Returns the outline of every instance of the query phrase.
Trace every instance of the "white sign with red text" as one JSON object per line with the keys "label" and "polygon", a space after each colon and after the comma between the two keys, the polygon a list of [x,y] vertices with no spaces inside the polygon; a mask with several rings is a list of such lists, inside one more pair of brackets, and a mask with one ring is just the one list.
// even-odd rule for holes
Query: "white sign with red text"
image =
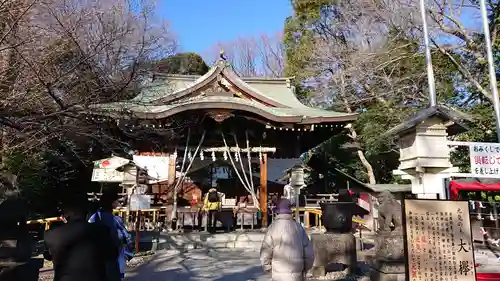
{"label": "white sign with red text", "polygon": [[498,176],[500,179],[500,144],[494,143],[474,143],[469,146],[470,154],[471,172],[474,176],[481,177],[493,177]]}

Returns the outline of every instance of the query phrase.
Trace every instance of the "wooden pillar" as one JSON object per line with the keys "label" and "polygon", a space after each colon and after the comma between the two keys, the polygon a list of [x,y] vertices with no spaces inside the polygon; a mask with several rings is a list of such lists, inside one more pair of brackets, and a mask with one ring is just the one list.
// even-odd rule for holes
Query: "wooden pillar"
{"label": "wooden pillar", "polygon": [[262,213],[262,227],[267,227],[267,214],[268,216],[267,207],[267,155],[266,153],[262,153],[262,158],[260,161],[260,183],[259,196],[260,194],[259,200],[260,206]]}
{"label": "wooden pillar", "polygon": [[175,154],[169,154],[168,157],[169,155],[168,181],[168,185],[173,185],[175,181],[176,173],[176,159]]}
{"label": "wooden pillar", "polygon": [[308,210],[306,209],[305,208],[304,217],[304,224],[306,229],[309,229],[310,227],[310,214]]}
{"label": "wooden pillar", "polygon": [[135,249],[136,253],[139,253],[140,237],[140,210],[138,210],[136,214],[135,232]]}

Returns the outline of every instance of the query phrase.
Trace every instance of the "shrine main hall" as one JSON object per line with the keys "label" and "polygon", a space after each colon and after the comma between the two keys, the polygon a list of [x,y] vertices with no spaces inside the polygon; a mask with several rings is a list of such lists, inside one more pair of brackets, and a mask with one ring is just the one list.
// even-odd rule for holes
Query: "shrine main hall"
{"label": "shrine main hall", "polygon": [[224,194],[223,208],[233,207],[242,196],[248,196],[246,208],[261,212],[262,226],[267,224],[269,199],[272,194],[282,193],[284,184],[281,180],[285,175],[285,170],[299,163],[299,156],[337,134],[342,134],[347,124],[355,120],[358,115],[315,108],[306,105],[297,99],[292,78],[240,77],[226,60],[220,59],[204,76],[154,74],[135,98],[126,101],[92,105],[91,110],[93,117],[107,119],[111,130],[123,141],[128,143],[139,155],[160,156],[169,158],[169,169],[168,178],[150,184],[148,191],[153,197],[153,205],[166,207],[199,199],[211,188],[215,187]]}

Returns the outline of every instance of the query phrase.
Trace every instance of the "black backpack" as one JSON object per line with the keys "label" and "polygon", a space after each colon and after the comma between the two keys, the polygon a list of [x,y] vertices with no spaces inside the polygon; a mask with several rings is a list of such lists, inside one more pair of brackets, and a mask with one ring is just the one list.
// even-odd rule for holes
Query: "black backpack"
{"label": "black backpack", "polygon": [[208,197],[208,201],[212,203],[220,202],[219,201],[219,197],[217,192],[215,191],[213,192],[209,192]]}

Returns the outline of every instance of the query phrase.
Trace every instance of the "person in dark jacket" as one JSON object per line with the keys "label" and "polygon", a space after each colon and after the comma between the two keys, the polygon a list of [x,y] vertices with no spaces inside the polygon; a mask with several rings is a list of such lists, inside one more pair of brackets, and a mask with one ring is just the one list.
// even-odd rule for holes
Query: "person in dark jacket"
{"label": "person in dark jacket", "polygon": [[124,245],[123,241],[120,238],[118,232],[119,232],[115,218],[113,214],[113,209],[117,208],[120,205],[119,201],[119,197],[118,193],[112,190],[105,190],[99,200],[100,206],[99,210],[90,217],[89,222],[105,226],[108,232],[111,237],[111,242],[117,251],[116,255],[117,259],[108,261],[106,266],[107,276],[107,281],[118,281],[124,279],[124,272],[121,272],[118,258],[121,252]]}
{"label": "person in dark jacket", "polygon": [[118,251],[112,242],[109,232],[105,226],[98,224],[91,224],[86,221],[86,215],[83,203],[75,203],[68,205],[64,208],[64,216],[67,221],[67,223],[56,228],[48,230],[44,235],[44,239],[47,250],[44,255],[46,259],[53,261],[54,271],[54,281],[108,281],[106,270],[106,263],[110,260],[116,260]]}

